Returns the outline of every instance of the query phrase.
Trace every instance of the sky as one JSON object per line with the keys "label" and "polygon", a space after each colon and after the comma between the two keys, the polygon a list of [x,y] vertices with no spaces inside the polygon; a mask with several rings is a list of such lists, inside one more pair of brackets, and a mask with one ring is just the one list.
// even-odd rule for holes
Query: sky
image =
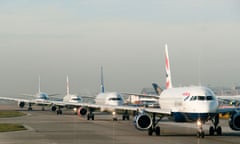
{"label": "sky", "polygon": [[235,0],[122,0],[27,0],[0,0],[0,63],[1,67],[0,78],[0,96],[7,96],[18,95],[22,93],[35,94],[38,90],[38,76],[41,76],[41,91],[49,93],[66,93],[66,76],[69,76],[71,93],[94,94],[100,91],[100,67],[103,66],[105,91],[131,92],[140,92],[143,87],[151,87],[151,83],[155,82],[162,86],[165,85],[164,45],[168,44],[173,86],[184,86],[195,85],[231,87],[235,85],[240,85],[240,15],[240,1]]}

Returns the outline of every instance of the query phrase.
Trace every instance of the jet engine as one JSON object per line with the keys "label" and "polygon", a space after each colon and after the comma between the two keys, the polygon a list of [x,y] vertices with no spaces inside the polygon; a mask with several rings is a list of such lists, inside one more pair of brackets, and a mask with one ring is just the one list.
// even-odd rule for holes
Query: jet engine
{"label": "jet engine", "polygon": [[25,102],[21,101],[19,101],[18,104],[19,107],[22,108],[25,106]]}
{"label": "jet engine", "polygon": [[229,125],[231,129],[236,131],[240,131],[240,111],[235,110],[232,114],[229,120]]}
{"label": "jet engine", "polygon": [[54,104],[51,108],[52,111],[56,111],[57,108]]}
{"label": "jet engine", "polygon": [[87,114],[87,109],[82,107],[79,107],[77,110],[77,114],[83,116]]}
{"label": "jet engine", "polygon": [[134,124],[137,129],[142,130],[148,130],[152,125],[152,119],[149,115],[144,113],[141,113],[137,115],[134,117]]}

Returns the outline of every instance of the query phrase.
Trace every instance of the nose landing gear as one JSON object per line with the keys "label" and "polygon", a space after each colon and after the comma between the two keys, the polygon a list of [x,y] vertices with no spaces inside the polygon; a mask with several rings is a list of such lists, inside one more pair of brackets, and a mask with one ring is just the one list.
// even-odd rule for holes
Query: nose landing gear
{"label": "nose landing gear", "polygon": [[205,136],[205,134],[202,127],[202,122],[203,121],[199,120],[197,122],[198,131],[197,132],[197,137],[200,138],[204,138]]}
{"label": "nose landing gear", "polygon": [[211,126],[209,129],[209,135],[212,136],[214,135],[215,132],[218,136],[220,136],[222,135],[222,130],[221,126],[218,126],[219,122],[219,115],[216,115],[214,119],[213,118],[212,122],[214,126]]}

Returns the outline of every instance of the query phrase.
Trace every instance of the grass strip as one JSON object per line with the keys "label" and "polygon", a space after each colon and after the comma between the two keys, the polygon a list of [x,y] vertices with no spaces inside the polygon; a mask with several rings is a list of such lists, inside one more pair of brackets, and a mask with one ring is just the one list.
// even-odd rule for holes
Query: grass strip
{"label": "grass strip", "polygon": [[19,124],[15,124],[1,123],[0,126],[0,132],[6,132],[15,131],[26,130],[26,129],[23,125]]}
{"label": "grass strip", "polygon": [[21,112],[17,111],[3,110],[4,111],[0,111],[0,118],[6,118],[13,117],[17,117],[27,115]]}

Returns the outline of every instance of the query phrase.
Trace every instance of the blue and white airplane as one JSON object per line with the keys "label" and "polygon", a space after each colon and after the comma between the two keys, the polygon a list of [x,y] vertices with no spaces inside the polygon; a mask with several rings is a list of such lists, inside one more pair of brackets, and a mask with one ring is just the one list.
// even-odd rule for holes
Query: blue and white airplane
{"label": "blue and white airplane", "polygon": [[[75,95],[70,95],[69,92],[69,86],[68,86],[67,87],[67,92],[68,94],[64,97],[63,101],[51,101],[53,106],[56,107],[54,106],[58,107],[57,114],[62,114],[62,110],[59,108],[69,106],[67,107],[75,107],[75,109],[78,115],[84,116],[87,115],[87,119],[90,120],[90,119],[94,120],[94,111],[97,109],[101,111],[102,112],[111,112],[113,117],[113,120],[117,120],[116,114],[116,110],[111,106],[119,106],[124,105],[124,100],[123,96],[119,93],[115,92],[105,92],[104,84],[103,79],[103,69],[101,66],[101,92],[95,96],[85,96],[82,98],[90,98],[94,100],[96,102],[92,104],[90,103],[84,103],[81,101],[73,101],[72,98],[76,99]],[[129,115],[123,115],[124,119],[129,119]],[[68,85],[68,79],[67,77],[67,85]]]}
{"label": "blue and white airplane", "polygon": [[[80,112],[81,113],[83,114],[86,110],[87,112],[87,119],[90,120],[90,119],[94,120],[94,112],[97,108],[98,109],[102,112],[108,112],[112,113],[112,118],[113,120],[117,120],[116,113],[116,109],[113,107],[117,106],[121,106],[125,104],[124,100],[123,95],[117,92],[106,92],[105,89],[104,84],[103,71],[103,67],[101,67],[101,92],[94,97],[95,104],[83,104],[83,106]],[[124,113],[123,115],[123,119],[129,119],[129,115]]]}
{"label": "blue and white airplane", "polygon": [[42,106],[42,110],[44,111],[45,110],[45,106],[47,106],[51,105],[51,103],[49,99],[49,96],[54,96],[59,94],[52,94],[48,95],[47,93],[41,92],[40,87],[40,75],[39,77],[39,82],[38,91],[35,95],[31,94],[22,94],[20,95],[32,97],[32,99],[19,98],[7,97],[0,97],[0,99],[8,100],[13,101],[17,101],[20,108],[24,108],[25,104],[28,104],[28,110],[32,110],[32,105],[37,105]]}

